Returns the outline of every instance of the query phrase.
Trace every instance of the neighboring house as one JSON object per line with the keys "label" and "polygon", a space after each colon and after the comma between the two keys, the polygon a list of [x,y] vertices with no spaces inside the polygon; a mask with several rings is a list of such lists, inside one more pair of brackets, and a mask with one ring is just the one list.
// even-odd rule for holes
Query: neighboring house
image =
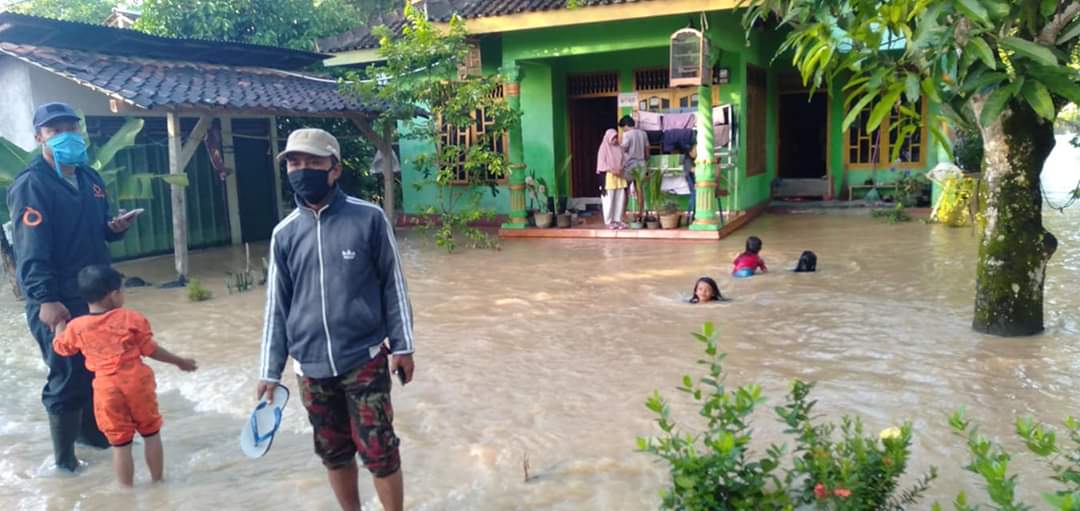
{"label": "neighboring house", "polygon": [[[880,183],[893,181],[901,171],[924,172],[938,163],[939,151],[931,144],[925,125],[907,141],[889,135],[884,121],[879,151],[873,148],[878,132],[868,133],[861,127],[870,113],[866,112],[847,133],[842,131],[844,83],[835,83],[811,97],[787,59],[772,59],[783,35],[771,28],[754,29],[748,44],[734,0],[592,0],[575,9],[565,9],[565,0],[412,0],[432,21],[445,22],[455,13],[461,16],[477,44],[475,65],[488,74],[500,69],[518,77],[522,114],[520,155],[512,143],[503,145],[511,159],[552,182],[556,166],[572,155],[572,174],[560,188],[561,194],[586,202],[597,199],[599,179],[595,173],[596,151],[604,131],[615,126],[619,116],[639,111],[678,112],[696,109],[699,89],[668,86],[669,38],[675,31],[707,21],[704,31],[710,40],[715,82],[706,101],[733,106],[736,130],[733,167],[722,172],[731,195],[722,199],[724,210],[750,211],[778,195],[847,198],[850,190],[859,198],[868,190],[848,187],[863,184],[873,176]],[[318,42],[318,50],[336,55],[326,65],[357,65],[378,60],[378,41],[367,26]],[[417,155],[431,150],[432,142],[402,141],[404,212],[418,213],[436,197],[433,189],[414,187],[422,178],[410,162]],[[510,212],[510,192],[484,201],[502,215]],[[399,14],[374,21],[400,33],[403,23]],[[889,164],[890,147],[902,143],[901,162]],[[454,142],[468,144],[469,133]]]}
{"label": "neighboring house", "polygon": [[[166,124],[169,117],[177,119],[183,150],[177,173],[186,171],[190,184],[184,192],[187,246],[192,248],[267,240],[276,222],[293,207],[283,196],[281,173],[273,158],[278,144],[275,115],[302,116],[369,117],[377,113],[340,96],[337,81],[307,75],[300,71],[318,63],[329,55],[254,45],[159,37],[129,30],[46,19],[9,13],[0,14],[0,135],[28,150],[35,145],[31,120],[35,105],[53,101],[65,101],[85,113],[87,133],[98,145],[115,133],[127,117],[142,117],[146,123],[134,146],[121,152],[114,161],[128,173],[170,173],[170,134]],[[128,258],[176,251],[173,219],[177,204],[170,200],[170,187],[160,180],[152,180],[153,200],[119,200],[118,207],[147,209],[123,242],[112,245],[115,257]],[[213,158],[202,143],[205,138],[218,150]],[[120,195],[114,183],[108,191],[114,198]]]}

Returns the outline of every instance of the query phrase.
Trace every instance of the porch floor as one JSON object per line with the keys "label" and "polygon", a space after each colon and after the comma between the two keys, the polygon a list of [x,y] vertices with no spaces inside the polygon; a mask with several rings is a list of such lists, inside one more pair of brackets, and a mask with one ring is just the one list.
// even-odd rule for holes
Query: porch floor
{"label": "porch floor", "polygon": [[766,208],[756,208],[748,212],[734,214],[727,218],[727,222],[717,231],[693,231],[684,226],[677,229],[633,229],[611,230],[606,227],[599,216],[585,217],[585,223],[569,228],[551,228],[499,229],[500,238],[581,238],[626,239],[653,239],[715,241],[725,238],[745,225],[761,214]]}

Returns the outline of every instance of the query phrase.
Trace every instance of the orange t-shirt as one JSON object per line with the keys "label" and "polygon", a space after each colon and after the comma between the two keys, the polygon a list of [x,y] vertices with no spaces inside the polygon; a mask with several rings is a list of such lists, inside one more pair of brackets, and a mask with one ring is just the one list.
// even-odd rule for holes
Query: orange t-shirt
{"label": "orange t-shirt", "polygon": [[141,357],[151,355],[157,349],[148,320],[138,312],[127,309],[119,308],[104,313],[82,316],[72,320],[64,331],[53,340],[53,349],[62,356],[71,356],[80,352],[84,355],[87,369],[98,375],[113,375],[123,366],[135,362],[141,363]]}

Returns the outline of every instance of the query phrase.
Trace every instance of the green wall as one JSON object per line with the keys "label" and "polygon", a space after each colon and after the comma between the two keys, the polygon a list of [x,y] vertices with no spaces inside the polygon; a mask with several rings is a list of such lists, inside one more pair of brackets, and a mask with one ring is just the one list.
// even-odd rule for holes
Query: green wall
{"label": "green wall", "polygon": [[[511,32],[485,38],[481,41],[485,70],[491,72],[501,66],[519,66],[522,72],[521,93],[523,156],[528,171],[555,182],[555,167],[563,162],[570,150],[568,108],[565,86],[568,74],[607,71],[618,71],[620,78],[620,92],[632,92],[634,69],[667,65],[669,37],[674,31],[700,21],[697,16],[664,16],[655,18]],[[738,193],[721,201],[725,206],[729,199],[736,210],[747,210],[768,201],[771,196],[771,186],[777,174],[777,146],[779,91],[778,74],[791,68],[786,59],[772,59],[784,34],[763,30],[754,31],[747,44],[739,15],[730,11],[710,13],[706,18],[715,63],[730,70],[730,82],[719,86],[719,102],[734,104],[738,113],[740,145],[737,164]],[[767,69],[766,171],[758,176],[746,177],[747,108],[746,99],[747,64]],[[422,180],[411,161],[416,155],[430,153],[433,147],[429,141],[402,140],[405,212],[416,214],[435,201],[437,191],[431,187],[415,187]],[[846,182],[863,182],[870,171],[845,171],[843,162],[842,103],[838,87],[833,87],[831,99],[831,141],[829,169],[837,195]],[[502,214],[509,213],[509,192],[504,188],[497,198],[486,194],[482,205]],[[939,152],[935,147],[928,147],[926,170],[937,163]],[[559,184],[559,194],[565,196],[570,182]]]}

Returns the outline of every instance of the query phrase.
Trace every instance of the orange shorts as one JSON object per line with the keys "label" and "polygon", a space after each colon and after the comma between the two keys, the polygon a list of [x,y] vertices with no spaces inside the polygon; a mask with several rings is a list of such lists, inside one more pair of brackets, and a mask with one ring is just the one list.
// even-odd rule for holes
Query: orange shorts
{"label": "orange shorts", "polygon": [[123,364],[115,374],[96,376],[93,382],[94,400],[94,410],[98,427],[113,446],[120,447],[130,444],[136,432],[145,437],[158,434],[163,422],[158,410],[155,379],[152,369],[138,360]]}

